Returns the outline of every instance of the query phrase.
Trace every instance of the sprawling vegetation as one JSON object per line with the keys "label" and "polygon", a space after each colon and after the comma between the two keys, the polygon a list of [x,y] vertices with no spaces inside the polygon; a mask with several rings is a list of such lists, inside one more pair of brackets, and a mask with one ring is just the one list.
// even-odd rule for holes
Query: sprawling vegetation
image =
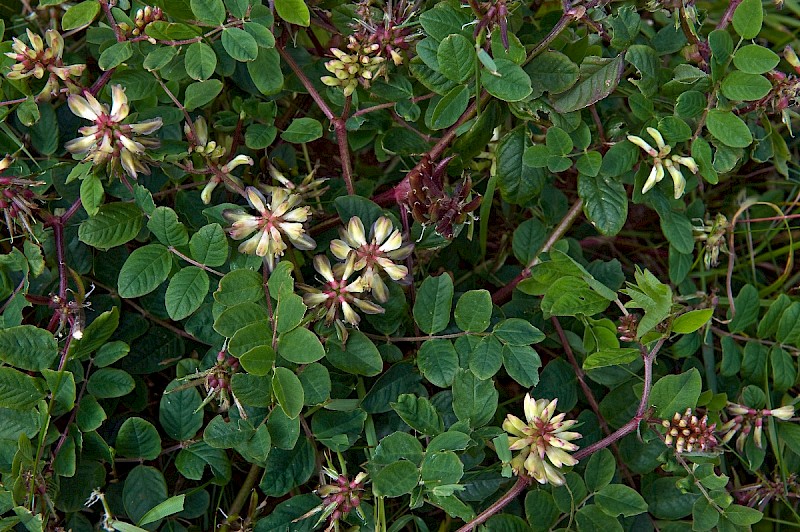
{"label": "sprawling vegetation", "polygon": [[485,530],[680,531],[796,530],[800,525],[800,428],[796,414],[800,325],[797,270],[800,130],[800,1],[580,1],[288,0],[136,0],[8,0],[0,8],[0,207],[5,225],[0,245],[0,530],[71,531]]}

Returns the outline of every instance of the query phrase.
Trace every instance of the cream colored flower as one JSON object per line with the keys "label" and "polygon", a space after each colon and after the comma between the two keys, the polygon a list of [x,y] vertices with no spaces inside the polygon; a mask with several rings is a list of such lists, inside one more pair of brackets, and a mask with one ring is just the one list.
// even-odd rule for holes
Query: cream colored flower
{"label": "cream colored flower", "polygon": [[666,144],[660,132],[654,128],[649,127],[645,129],[656,142],[658,149],[654,148],[641,137],[628,135],[627,139],[653,158],[653,167],[642,189],[643,194],[649,191],[657,183],[661,181],[665,175],[665,171],[670,174],[674,185],[674,196],[676,200],[683,195],[686,185],[686,181],[679,168],[682,164],[694,174],[698,173],[698,166],[693,158],[676,155],[668,157],[673,147]]}
{"label": "cream colored flower", "polygon": [[325,63],[325,68],[334,76],[324,76],[320,79],[325,85],[343,88],[345,97],[352,95],[359,83],[368,88],[371,81],[383,71],[385,58],[375,54],[380,50],[380,45],[375,43],[362,46],[351,34],[347,47],[351,53],[345,52],[337,48],[331,48],[331,51],[336,58]]}
{"label": "cream colored flower", "polygon": [[564,420],[566,414],[562,413],[554,416],[557,403],[557,399],[550,401],[545,399],[535,400],[527,393],[524,400],[524,411],[527,422],[509,413],[502,426],[509,435],[509,449],[520,453],[511,460],[511,467],[517,475],[524,469],[541,484],[550,483],[557,486],[565,484],[565,477],[559,469],[564,466],[574,466],[579,462],[568,453],[580,448],[571,441],[582,437],[580,433],[566,431],[578,422],[574,420]]}
{"label": "cream colored flower", "polygon": [[283,189],[274,189],[269,202],[261,192],[251,186],[246,189],[246,197],[251,207],[257,211],[259,215],[252,215],[240,210],[226,210],[222,214],[232,224],[228,232],[233,239],[240,240],[250,237],[239,245],[239,252],[263,257],[270,271],[287,248],[283,236],[287,237],[296,248],[302,250],[313,250],[317,244],[305,231],[303,224],[311,215],[311,208],[298,206],[302,198]]}
{"label": "cream colored flower", "polygon": [[341,260],[346,260],[352,251],[356,256],[355,271],[363,270],[362,277],[366,289],[373,292],[376,300],[382,303],[388,302],[388,289],[379,272],[384,271],[393,281],[398,281],[407,276],[408,270],[406,266],[395,264],[395,262],[407,258],[413,250],[413,244],[409,243],[403,244],[401,232],[395,228],[389,218],[382,216],[374,222],[370,232],[369,242],[366,238],[364,225],[358,217],[351,218],[346,229],[340,228],[341,239],[334,239],[330,245],[332,253]]}
{"label": "cream colored flower", "polygon": [[305,304],[310,307],[322,306],[327,309],[325,315],[325,323],[330,324],[336,322],[340,324],[342,320],[351,325],[357,327],[360,322],[360,317],[353,307],[354,306],[366,314],[379,314],[384,312],[383,308],[372,302],[362,298],[365,288],[361,276],[352,281],[348,280],[355,271],[356,255],[351,253],[344,264],[338,264],[333,269],[326,255],[317,255],[314,259],[314,267],[324,280],[324,285],[319,289],[302,284],[297,285],[306,292],[304,299]]}
{"label": "cream colored flower", "polygon": [[142,160],[147,148],[154,148],[160,145],[157,139],[146,137],[161,128],[163,122],[160,117],[133,124],[123,124],[129,113],[128,101],[123,87],[115,84],[112,88],[112,106],[110,110],[106,104],[101,104],[90,92],[85,92],[83,96],[71,95],[68,100],[69,107],[75,115],[93,122],[93,125],[83,127],[78,130],[83,136],[67,142],[65,148],[73,154],[86,154],[84,161],[91,161],[96,166],[106,164],[113,166],[119,164],[130,177],[136,178],[138,172],[149,174],[149,168]]}
{"label": "cream colored flower", "polygon": [[59,80],[67,83],[67,87],[76,87],[71,81],[71,77],[79,77],[86,68],[86,64],[67,65],[63,64],[62,56],[64,48],[64,41],[61,35],[55,30],[47,30],[45,34],[46,45],[41,36],[34,33],[29,29],[25,29],[31,45],[26,45],[22,40],[13,37],[12,51],[4,54],[17,62],[5,76],[10,80],[21,80],[32,76],[37,79],[42,79],[47,73],[48,79],[44,87],[37,96],[37,100],[48,100],[58,93]]}

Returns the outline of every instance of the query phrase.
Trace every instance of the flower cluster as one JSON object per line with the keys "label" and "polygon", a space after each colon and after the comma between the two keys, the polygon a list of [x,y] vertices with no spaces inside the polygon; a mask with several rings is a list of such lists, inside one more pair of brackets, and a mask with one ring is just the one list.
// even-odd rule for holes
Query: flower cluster
{"label": "flower cluster", "polygon": [[726,237],[727,233],[730,228],[730,224],[726,216],[718,212],[712,224],[707,222],[700,227],[695,229],[698,239],[705,242],[704,249],[703,262],[706,269],[719,265],[719,257],[720,253],[728,253]]}
{"label": "flower cluster", "polygon": [[163,13],[160,7],[148,5],[137,10],[133,20],[133,25],[132,27],[126,23],[120,23],[119,26],[124,32],[132,36],[138,36],[144,34],[147,25],[155,21],[163,19]]}
{"label": "flower cluster", "polygon": [[55,30],[46,30],[44,42],[42,37],[33,33],[30,29],[26,30],[30,45],[17,38],[13,38],[12,51],[4,54],[17,62],[6,76],[9,80],[21,80],[32,76],[37,79],[41,79],[48,73],[48,77],[44,87],[35,99],[46,101],[58,94],[59,80],[65,83],[68,88],[77,88],[70,78],[81,76],[85,68],[86,64],[64,65],[62,57],[64,49],[64,41],[61,35]]}
{"label": "flower cluster", "polygon": [[564,466],[574,466],[579,462],[567,452],[580,448],[571,441],[582,437],[580,433],[566,431],[576,424],[576,420],[564,420],[566,413],[554,415],[557,404],[557,399],[550,401],[545,399],[535,400],[527,393],[524,400],[524,410],[526,422],[509,413],[502,426],[509,435],[509,449],[520,453],[511,460],[512,470],[519,475],[524,469],[541,484],[550,483],[557,486],[565,484],[565,478],[560,468]]}
{"label": "flower cluster", "polygon": [[359,472],[351,481],[346,474],[339,473],[331,467],[322,467],[323,475],[329,478],[334,482],[322,485],[314,492],[323,500],[320,504],[292,522],[297,522],[322,512],[315,525],[319,526],[324,520],[329,519],[329,524],[325,531],[339,530],[338,525],[339,520],[347,516],[350,512],[355,511],[363,521],[365,516],[361,507],[361,502],[365,496],[365,487],[367,480],[367,473]]}
{"label": "flower cluster", "polygon": [[136,178],[138,172],[149,174],[149,168],[142,160],[147,148],[154,148],[160,145],[159,141],[145,136],[153,133],[162,127],[162,119],[158,117],[133,124],[123,124],[129,113],[128,101],[123,87],[115,84],[112,88],[112,105],[110,111],[107,105],[101,103],[89,92],[85,92],[84,96],[71,95],[68,100],[69,107],[74,114],[94,123],[78,129],[82,136],[65,143],[65,149],[74,154],[86,154],[84,160],[92,162],[95,166],[108,165],[111,174],[119,164],[130,177]]}
{"label": "flower cluster", "polygon": [[165,391],[165,395],[200,385],[204,389],[206,394],[204,399],[194,412],[200,411],[213,400],[216,400],[217,412],[227,412],[230,408],[232,403],[236,405],[241,417],[246,420],[247,415],[245,410],[231,390],[231,376],[239,370],[240,366],[239,360],[223,350],[217,353],[215,363],[207,370],[189,374],[177,380],[185,383]]}
{"label": "flower cluster", "polygon": [[[330,245],[332,254],[344,262],[332,267],[327,257],[322,254],[314,258],[314,267],[326,282],[320,289],[304,285],[299,285],[306,293],[304,300],[309,307],[321,307],[324,311],[326,324],[335,324],[339,338],[346,340],[347,334],[344,323],[357,327],[361,320],[353,306],[367,314],[377,314],[385,312],[382,307],[366,298],[369,293],[378,303],[385,303],[389,298],[388,288],[380,274],[384,273],[394,281],[400,281],[408,275],[408,268],[395,262],[407,258],[413,250],[413,244],[403,242],[402,234],[387,217],[381,216],[372,225],[368,240],[362,220],[352,216],[346,228],[340,228],[340,239],[334,239]],[[355,272],[362,272],[360,276],[350,281]]]}
{"label": "flower cluster", "polygon": [[447,166],[452,159],[450,157],[434,165],[426,153],[417,166],[408,175],[409,190],[405,202],[414,219],[424,225],[432,224],[440,235],[448,239],[454,238],[455,226],[464,223],[473,217],[472,213],[479,207],[481,200],[480,196],[471,197],[471,178],[467,176],[453,187],[452,193],[447,192],[444,185],[444,177]]}
{"label": "flower cluster", "polygon": [[204,117],[200,116],[195,119],[191,126],[189,123],[184,124],[184,132],[189,142],[189,153],[193,152],[204,156],[213,161],[218,161],[230,148],[233,140],[229,137],[225,137],[225,143],[219,143],[209,139],[208,125]]}
{"label": "flower cluster", "polygon": [[361,2],[357,10],[358,16],[354,38],[359,42],[371,46],[377,44],[375,55],[391,59],[396,66],[403,64],[404,60],[403,53],[408,51],[410,44],[420,34],[414,32],[409,20],[415,15],[416,3],[410,3],[405,0],[400,0],[384,6],[381,20],[374,20],[371,2]]}
{"label": "flower cluster", "polygon": [[653,158],[653,167],[642,189],[643,194],[651,189],[665,177],[665,169],[673,179],[675,200],[679,198],[684,194],[686,181],[680,169],[681,164],[694,174],[698,173],[698,166],[692,157],[673,155],[669,156],[673,147],[666,144],[660,132],[656,128],[649,127],[645,129],[656,142],[658,149],[654,148],[641,137],[628,135],[627,139],[640,148]]}
{"label": "flower cluster", "polygon": [[795,415],[795,408],[792,404],[773,409],[757,409],[735,403],[728,403],[727,408],[728,413],[733,416],[730,420],[720,427],[720,432],[723,433],[722,443],[728,443],[738,431],[739,435],[736,442],[737,451],[742,452],[748,436],[752,432],[756,447],[762,448],[763,425],[765,417],[772,416],[781,421],[788,421]]}
{"label": "flower cluster", "polygon": [[316,255],[313,262],[315,270],[323,277],[324,283],[320,289],[307,285],[298,283],[298,287],[305,291],[304,302],[308,307],[320,307],[324,312],[326,324],[334,324],[338,335],[344,342],[348,336],[343,321],[355,327],[359,325],[361,319],[353,306],[367,314],[379,314],[384,312],[383,308],[365,298],[366,294],[365,286],[362,278],[358,277],[351,281],[349,280],[355,271],[356,259],[355,254],[350,254],[344,264],[340,263],[332,267],[328,258],[324,255]]}
{"label": "flower cluster", "polygon": [[[268,163],[268,174],[283,187],[295,194],[299,195],[306,201],[313,199],[317,199],[327,191],[328,187],[324,186],[328,179],[323,177],[316,177],[316,166],[298,185],[289,179],[273,165]],[[269,185],[260,185],[262,189],[269,193],[276,187]]]}
{"label": "flower cluster", "polygon": [[365,235],[365,229],[361,220],[357,217],[352,217],[349,222],[347,228],[340,228],[340,239],[334,239],[330,245],[331,251],[338,259],[346,261],[351,253],[356,257],[354,268],[357,272],[363,270],[361,280],[366,291],[371,291],[378,302],[385,303],[389,296],[387,287],[380,275],[381,271],[385,272],[393,281],[399,281],[408,275],[407,267],[394,263],[408,257],[413,249],[413,244],[409,243],[403,244],[402,233],[394,227],[390,218],[381,216],[372,226],[368,241]]}
{"label": "flower cluster", "polygon": [[331,51],[336,58],[325,63],[325,68],[334,76],[324,76],[320,79],[324,84],[333,87],[343,87],[345,97],[352,95],[359,83],[366,87],[370,86],[371,80],[378,75],[383,66],[385,59],[377,54],[381,47],[378,43],[363,45],[358,42],[354,36],[350,36],[347,46],[349,53],[337,48],[331,48]]}
{"label": "flower cluster", "polygon": [[676,412],[671,420],[662,420],[662,426],[666,429],[665,442],[668,446],[673,446],[678,454],[685,452],[710,452],[717,446],[718,442],[714,433],[716,425],[708,423],[708,416],[704,415],[700,418],[693,414],[691,408],[687,408],[683,414]]}
{"label": "flower cluster", "polygon": [[[28,234],[33,235],[32,226],[35,222],[34,213],[38,208],[34,200],[36,196],[31,187],[43,185],[44,182],[33,181],[12,176],[2,176],[0,180],[0,208],[3,212],[5,222],[11,239],[13,240],[15,233],[14,229],[16,225],[21,226]],[[10,156],[6,156],[0,162],[0,175],[9,168],[14,161]]]}
{"label": "flower cluster", "polygon": [[242,181],[231,173],[237,166],[248,165],[252,166],[254,162],[251,157],[241,154],[234,157],[225,164],[220,166],[219,160],[230,151],[232,144],[232,137],[224,136],[220,142],[209,140],[208,124],[203,117],[197,117],[191,125],[188,123],[184,124],[184,132],[187,138],[189,145],[188,151],[199,155],[210,166],[219,170],[209,180],[201,192],[201,199],[205,205],[211,203],[211,195],[218,185],[223,182],[241,189]]}
{"label": "flower cluster", "polygon": [[239,251],[248,254],[254,254],[263,258],[268,268],[272,270],[287,248],[283,238],[284,236],[299,250],[313,250],[317,244],[305,231],[303,224],[311,217],[311,209],[306,206],[300,207],[301,197],[281,188],[273,189],[269,200],[255,187],[249,186],[245,192],[248,204],[259,213],[255,216],[238,209],[230,209],[223,212],[225,219],[232,224],[228,234],[235,240],[247,239],[239,245]]}

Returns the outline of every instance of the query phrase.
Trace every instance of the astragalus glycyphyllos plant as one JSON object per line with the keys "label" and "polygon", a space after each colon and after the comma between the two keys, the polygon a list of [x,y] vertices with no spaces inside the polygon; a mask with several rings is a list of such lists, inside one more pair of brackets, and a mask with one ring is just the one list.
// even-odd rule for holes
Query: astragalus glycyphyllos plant
{"label": "astragalus glycyphyllos plant", "polygon": [[163,0],[149,5],[128,0],[32,1],[0,7],[0,359],[0,531],[377,530],[471,530],[684,531],[792,530],[800,526],[800,431],[797,413],[800,300],[797,296],[798,203],[799,3],[754,0],[627,3],[597,1],[439,1]]}

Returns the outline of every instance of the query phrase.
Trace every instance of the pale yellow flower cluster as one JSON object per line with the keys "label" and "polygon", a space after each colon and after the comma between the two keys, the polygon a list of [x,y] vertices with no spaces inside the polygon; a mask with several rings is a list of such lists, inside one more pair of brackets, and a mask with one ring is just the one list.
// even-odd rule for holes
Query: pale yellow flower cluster
{"label": "pale yellow flower cluster", "polygon": [[69,83],[73,77],[79,77],[86,68],[86,64],[64,65],[62,57],[64,49],[64,41],[61,35],[55,30],[46,30],[44,39],[27,28],[26,30],[30,45],[15,37],[13,38],[12,51],[4,54],[16,62],[6,76],[10,80],[19,80],[31,77],[42,80],[47,73],[48,78],[44,87],[35,99],[46,101],[58,93],[59,81]]}
{"label": "pale yellow flower cluster", "polygon": [[643,194],[647,192],[663,179],[666,171],[672,177],[674,185],[674,196],[676,200],[683,195],[686,185],[686,181],[680,169],[681,164],[695,174],[699,171],[694,158],[670,154],[672,147],[666,144],[660,132],[656,128],[649,127],[645,130],[656,142],[658,149],[654,148],[641,137],[630,135],[626,136],[628,140],[639,147],[653,158],[653,167],[642,189]]}
{"label": "pale yellow flower cluster", "polygon": [[247,239],[238,248],[241,253],[254,254],[263,258],[268,268],[272,270],[287,248],[284,236],[299,250],[313,250],[317,243],[306,233],[303,225],[311,216],[311,208],[306,206],[300,207],[302,199],[299,195],[292,194],[285,189],[277,188],[272,191],[269,202],[259,190],[251,186],[245,192],[249,205],[259,213],[252,215],[242,210],[234,209],[223,211],[223,217],[232,224],[228,234],[235,240]]}
{"label": "pale yellow flower cluster", "polygon": [[379,44],[375,43],[363,46],[356,40],[354,36],[350,36],[348,46],[350,53],[345,52],[337,48],[330,49],[336,59],[326,62],[324,67],[334,76],[324,76],[320,79],[325,85],[343,88],[345,97],[352,95],[359,83],[365,86],[369,86],[371,80],[378,75],[386,59],[375,54],[381,49]]}
{"label": "pale yellow flower cluster", "polygon": [[149,175],[149,169],[143,160],[146,149],[158,147],[160,143],[157,139],[146,137],[162,127],[162,119],[159,117],[132,124],[123,123],[130,111],[124,88],[118,84],[112,88],[112,105],[110,111],[107,105],[100,103],[88,90],[83,96],[71,95],[68,100],[68,106],[74,114],[94,123],[78,129],[82,136],[65,143],[65,149],[74,154],[85,154],[84,161],[90,161],[96,166],[107,164],[113,167],[118,163],[131,178],[136,178],[139,172]]}
{"label": "pale yellow flower cluster", "polygon": [[517,474],[524,470],[541,484],[549,483],[559,487],[565,483],[565,478],[560,468],[564,466],[574,466],[579,462],[568,453],[580,448],[571,441],[580,438],[582,434],[566,430],[577,424],[577,420],[565,420],[565,412],[554,416],[557,403],[557,399],[550,401],[545,399],[535,400],[527,393],[524,402],[525,421],[509,413],[502,426],[505,431],[509,433],[509,450],[520,452],[511,461],[512,470]]}

